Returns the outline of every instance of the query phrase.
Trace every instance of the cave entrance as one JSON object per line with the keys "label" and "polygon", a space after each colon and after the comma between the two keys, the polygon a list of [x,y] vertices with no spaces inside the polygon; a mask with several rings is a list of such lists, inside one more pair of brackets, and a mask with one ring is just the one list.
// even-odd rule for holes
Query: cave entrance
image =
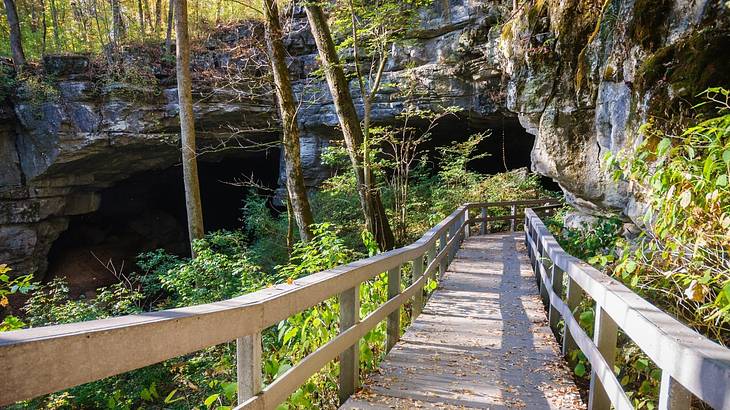
{"label": "cave entrance", "polygon": [[[485,174],[494,174],[524,168],[531,170],[531,152],[535,142],[535,136],[527,132],[515,116],[498,115],[486,118],[465,114],[443,117],[433,129],[431,139],[422,145],[422,149],[429,152],[430,157],[434,163],[434,170],[438,169],[439,154],[438,147],[446,146],[455,142],[465,142],[472,134],[487,132],[488,136],[477,146],[477,153],[487,153],[488,156],[470,162],[468,168],[473,171]],[[559,186],[549,178],[540,176],[541,185],[547,189],[559,192]]]}
{"label": "cave entrance", "polygon": [[436,169],[438,168],[439,157],[438,148],[449,145],[455,142],[464,142],[473,134],[485,132],[489,134],[477,147],[477,152],[490,154],[486,157],[473,161],[469,165],[469,170],[487,174],[494,174],[524,167],[530,168],[530,155],[535,138],[522,127],[516,117],[501,117],[488,119],[474,118],[465,114],[457,116],[449,116],[442,118],[432,130],[431,138],[421,146],[421,150],[428,151]]}
{"label": "cave entrance", "polygon": [[[45,278],[67,277],[71,294],[75,297],[118,282],[113,271],[128,273],[136,270],[135,261],[139,253],[160,248],[182,256],[188,256],[190,252],[188,241],[185,200],[181,165],[177,164],[166,169],[142,172],[134,175],[101,192],[101,201],[98,210],[92,213],[71,217],[68,228],[54,243],[49,254],[49,267]],[[242,226],[241,209],[248,193],[247,188],[231,184],[243,176],[254,176],[261,185],[272,189],[276,188],[279,175],[279,149],[271,149],[263,153],[213,161],[199,160],[198,165],[205,227],[207,232],[222,229],[236,229]]]}

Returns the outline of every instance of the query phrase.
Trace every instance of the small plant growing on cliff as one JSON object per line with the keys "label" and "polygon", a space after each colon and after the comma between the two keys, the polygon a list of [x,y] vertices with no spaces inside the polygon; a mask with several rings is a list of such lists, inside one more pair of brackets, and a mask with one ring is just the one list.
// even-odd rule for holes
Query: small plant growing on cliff
{"label": "small plant growing on cliff", "polygon": [[624,245],[623,257],[614,272],[651,296],[663,295],[657,298],[666,308],[694,327],[722,343],[730,344],[730,243],[730,91],[720,88],[712,88],[703,93],[705,100],[700,106],[714,106],[715,114],[708,119],[699,115],[679,135],[672,135],[656,126],[656,120],[651,120],[640,129],[645,138],[634,153],[606,157],[606,164],[614,170],[614,177],[628,180],[649,208],[644,221],[647,229],[636,245]]}
{"label": "small plant growing on cliff", "polygon": [[46,103],[54,103],[59,101],[60,97],[60,93],[55,83],[55,79],[47,75],[41,75],[28,71],[17,76],[16,89],[16,93],[18,99],[29,104],[34,110],[38,110]]}
{"label": "small plant growing on cliff", "polygon": [[158,87],[159,83],[151,68],[147,65],[124,62],[113,62],[104,65],[99,69],[101,73],[98,79],[98,83],[106,94],[133,101],[144,101],[156,97],[161,93]]}
{"label": "small plant growing on cliff", "polygon": [[0,102],[4,101],[4,100],[10,96],[17,85],[17,80],[15,76],[14,70],[8,65],[0,64]]}

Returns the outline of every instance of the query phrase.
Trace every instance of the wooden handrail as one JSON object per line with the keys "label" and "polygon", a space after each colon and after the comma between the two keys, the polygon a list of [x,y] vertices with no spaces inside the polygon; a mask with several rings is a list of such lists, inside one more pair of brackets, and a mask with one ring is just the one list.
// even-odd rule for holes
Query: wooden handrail
{"label": "wooden handrail", "polygon": [[[580,348],[591,364],[592,369],[589,402],[590,409],[630,409],[634,407],[613,372],[617,334],[619,329],[635,343],[662,370],[659,409],[689,409],[692,394],[716,409],[730,410],[730,350],[704,337],[642,298],[621,283],[565,252],[535,212],[527,208],[525,224],[526,243],[543,299],[549,308],[549,320],[557,334],[557,324],[562,317],[565,323],[563,335],[563,353],[567,355],[573,349]],[[593,340],[584,332],[574,315],[584,293],[595,301],[595,320]],[[566,300],[562,299],[563,273],[568,275]]]}
{"label": "wooden handrail", "polygon": [[[344,399],[354,392],[358,381],[357,340],[379,323],[410,300],[414,300],[414,316],[420,312],[423,302],[423,288],[429,278],[434,279],[444,272],[463,239],[470,234],[470,223],[484,220],[468,218],[469,209],[481,209],[484,217],[488,207],[512,207],[512,221],[517,219],[516,206],[546,204],[554,199],[467,204],[463,205],[427,232],[413,244],[299,279],[228,300],[196,306],[76,323],[36,328],[0,333],[0,359],[4,373],[0,381],[0,406],[54,392],[147,366],[233,340],[237,340],[237,359],[240,408],[274,408],[315,372],[339,355],[341,363],[340,398]],[[260,392],[261,352],[261,331],[335,295],[341,299],[341,333],[301,361]],[[385,303],[360,321],[357,288],[364,282],[383,272],[389,271],[399,275],[402,265],[411,263],[414,267],[411,283],[406,290],[397,292]],[[388,326],[391,343],[399,337],[399,326]]]}

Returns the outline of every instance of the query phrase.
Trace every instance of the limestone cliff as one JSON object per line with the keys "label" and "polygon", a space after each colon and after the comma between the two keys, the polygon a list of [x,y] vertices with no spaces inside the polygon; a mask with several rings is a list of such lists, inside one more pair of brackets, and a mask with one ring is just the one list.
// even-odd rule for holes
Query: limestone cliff
{"label": "limestone cliff", "polygon": [[[379,123],[393,123],[411,93],[410,101],[422,107],[457,106],[462,110],[461,120],[488,126],[516,116],[529,133],[537,137],[532,153],[533,170],[557,180],[571,202],[591,213],[620,212],[636,217],[641,209],[626,185],[612,180],[599,166],[604,153],[633,147],[639,139],[638,128],[651,115],[665,116],[708,86],[730,86],[728,7],[718,0],[528,0],[517,2],[479,0],[455,0],[435,3],[423,11],[420,26],[406,45],[394,48],[384,76],[385,86],[376,98],[372,118]],[[103,80],[85,57],[47,58],[44,69],[55,76],[55,95],[39,100],[20,88],[0,109],[0,261],[23,271],[44,271],[49,246],[66,226],[69,216],[93,212],[99,205],[99,191],[139,171],[168,167],[179,161],[175,81],[159,61],[133,60],[133,65],[153,67],[153,81],[140,83]],[[266,70],[250,43],[258,35],[252,26],[244,25],[222,33],[196,57],[196,118],[202,147],[215,147],[239,134],[244,145],[276,140],[278,124],[271,93],[265,84]],[[321,79],[310,76],[317,66],[316,50],[301,9],[293,9],[287,44],[291,55],[290,66],[302,104],[300,110],[303,162],[308,185],[313,187],[329,174],[320,164],[320,151],[339,135],[334,107]],[[247,67],[252,58],[257,62],[245,78],[222,75],[237,67]],[[245,155],[226,151],[204,156],[212,161],[223,155]],[[352,64],[346,52],[342,54],[346,64]]]}
{"label": "limestone cliff", "polygon": [[631,151],[641,139],[638,129],[651,115],[666,119],[688,108],[697,94],[711,86],[730,86],[730,25],[728,4],[714,0],[606,0],[602,2],[575,0],[535,0],[522,3],[502,28],[500,48],[505,58],[503,66],[509,79],[507,107],[518,115],[526,129],[537,137],[532,153],[532,169],[559,182],[569,200],[585,210],[596,213],[622,211],[634,220],[639,220],[643,209],[625,183],[615,182],[601,166],[601,160],[607,152]]}
{"label": "limestone cliff", "polygon": [[[43,96],[37,94],[43,90],[38,84],[22,83],[2,106],[0,133],[0,260],[13,266],[16,271],[43,273],[46,267],[46,257],[52,243],[67,226],[69,216],[94,212],[99,206],[99,191],[138,172],[169,167],[179,162],[178,111],[174,79],[161,72],[149,82],[139,83],[108,81],[95,72],[88,58],[80,57],[46,57],[42,68],[44,75],[53,76],[54,82]],[[233,129],[242,129],[247,141],[263,143],[276,141],[278,133],[275,111],[270,94],[259,97],[244,96],[234,90],[199,86],[195,91],[197,102],[195,109],[200,146],[205,150],[218,150],[223,144],[232,142]],[[226,155],[246,156],[242,150],[225,151],[202,155],[202,160],[217,160]]]}

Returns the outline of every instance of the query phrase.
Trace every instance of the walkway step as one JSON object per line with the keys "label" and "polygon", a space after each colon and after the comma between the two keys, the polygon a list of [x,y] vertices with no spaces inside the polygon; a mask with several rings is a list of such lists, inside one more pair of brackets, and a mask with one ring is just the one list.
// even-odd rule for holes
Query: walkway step
{"label": "walkway step", "polygon": [[342,409],[557,409],[585,409],[580,396],[548,325],[523,242],[524,233],[502,233],[472,237],[465,240],[443,279],[421,314],[387,356],[376,374],[364,382],[363,388],[343,405]]}

